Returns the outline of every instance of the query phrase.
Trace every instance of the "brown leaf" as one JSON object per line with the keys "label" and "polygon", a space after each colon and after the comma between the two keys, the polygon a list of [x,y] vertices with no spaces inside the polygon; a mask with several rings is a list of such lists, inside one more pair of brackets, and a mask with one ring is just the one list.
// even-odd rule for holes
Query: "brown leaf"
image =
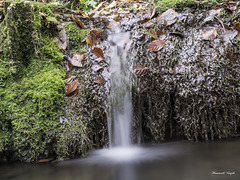
{"label": "brown leaf", "polygon": [[232,48],[230,49],[229,47],[228,52],[228,57],[231,62],[235,62],[237,60],[238,56],[237,49],[236,48]]}
{"label": "brown leaf", "polygon": [[166,33],[164,33],[160,30],[156,30],[158,31],[156,33],[158,37],[163,36],[161,35],[166,35]]}
{"label": "brown leaf", "polygon": [[3,8],[4,6],[4,4],[0,4],[0,7]]}
{"label": "brown leaf", "polygon": [[92,30],[91,32],[90,30],[90,35],[96,39],[98,39],[96,38],[102,39],[102,35],[101,32],[100,32],[96,30]]}
{"label": "brown leaf", "polygon": [[162,24],[168,26],[174,24],[177,20],[179,16],[179,15],[175,10],[171,9],[168,10],[158,16],[157,20],[159,24]]}
{"label": "brown leaf", "polygon": [[58,12],[54,12],[55,15],[63,15],[65,13]]}
{"label": "brown leaf", "polygon": [[138,25],[143,24],[149,21],[151,19],[149,18],[145,18],[145,19],[138,21]]}
{"label": "brown leaf", "polygon": [[212,30],[203,31],[205,32],[201,35],[203,36],[200,36],[200,39],[203,40],[208,40],[212,41],[214,39],[218,36],[218,33],[216,29],[210,29]]}
{"label": "brown leaf", "polygon": [[78,18],[74,15],[72,13],[72,19],[83,29],[85,29],[85,26],[84,25],[79,18]]}
{"label": "brown leaf", "polygon": [[149,70],[150,69],[146,67],[142,67],[144,66],[137,64],[139,65],[135,65],[133,68],[134,71],[137,76],[143,76],[147,74]]}
{"label": "brown leaf", "polygon": [[155,39],[158,39],[158,37],[154,29],[150,29],[149,31],[149,35]]}
{"label": "brown leaf", "polygon": [[103,68],[103,67],[97,64],[98,65],[93,65],[91,69],[91,70],[96,72]]}
{"label": "brown leaf", "polygon": [[94,55],[98,58],[104,59],[104,54],[101,48],[95,47],[94,48],[92,51]]}
{"label": "brown leaf", "polygon": [[86,13],[80,10],[77,11],[75,11],[73,12],[77,15],[81,15],[85,17],[89,17],[85,14]]}
{"label": "brown leaf", "polygon": [[74,81],[68,85],[68,86],[65,92],[67,96],[68,95],[69,95],[77,89],[79,83],[78,80],[76,80]]}
{"label": "brown leaf", "polygon": [[71,61],[72,65],[78,67],[82,67],[83,63],[85,59],[85,56],[83,52],[76,54],[74,54],[72,60]]}
{"label": "brown leaf", "polygon": [[163,41],[159,40],[155,40],[153,41],[148,45],[148,49],[152,50],[153,52],[157,52],[163,48],[165,44]]}
{"label": "brown leaf", "polygon": [[94,79],[94,82],[98,84],[101,84],[105,81],[100,77],[98,77]]}
{"label": "brown leaf", "polygon": [[86,42],[92,47],[95,43],[96,45],[97,40],[98,39],[96,39],[90,35],[89,34],[86,38]]}

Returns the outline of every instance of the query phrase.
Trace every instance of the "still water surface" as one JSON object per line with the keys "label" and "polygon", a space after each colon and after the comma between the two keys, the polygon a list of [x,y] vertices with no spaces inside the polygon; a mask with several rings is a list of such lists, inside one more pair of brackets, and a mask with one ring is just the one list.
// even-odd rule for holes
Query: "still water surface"
{"label": "still water surface", "polygon": [[135,146],[129,149],[119,148],[114,148],[111,150],[106,149],[94,151],[86,158],[79,159],[50,164],[4,164],[0,164],[0,179],[3,180],[240,180],[240,139],[232,139],[234,140],[229,140],[209,142],[189,142],[187,141],[163,143],[159,144]]}

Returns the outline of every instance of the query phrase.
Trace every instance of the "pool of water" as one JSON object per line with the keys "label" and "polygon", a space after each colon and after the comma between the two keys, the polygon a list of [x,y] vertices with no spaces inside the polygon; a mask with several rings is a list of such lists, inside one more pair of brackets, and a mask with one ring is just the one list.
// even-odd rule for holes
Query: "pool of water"
{"label": "pool of water", "polygon": [[47,164],[25,164],[21,163],[13,164],[0,164],[0,179],[3,180],[212,180],[240,180],[240,139],[233,139],[233,140],[198,142],[181,141],[156,144],[147,144],[139,146],[135,146],[128,148],[115,148],[111,150],[107,149],[97,150],[92,152],[85,158]]}

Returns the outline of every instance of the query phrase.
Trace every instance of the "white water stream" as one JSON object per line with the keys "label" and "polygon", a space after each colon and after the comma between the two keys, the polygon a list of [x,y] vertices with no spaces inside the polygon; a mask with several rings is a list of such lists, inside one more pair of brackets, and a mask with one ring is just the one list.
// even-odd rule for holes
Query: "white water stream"
{"label": "white water stream", "polygon": [[131,44],[130,32],[117,32],[119,33],[109,34],[108,40],[111,44],[111,62],[110,67],[111,81],[110,79],[111,85],[109,99],[110,105],[108,118],[109,138],[109,142],[110,148],[117,147],[124,147],[124,149],[130,146],[131,142],[131,132],[132,110],[131,89],[130,76],[129,61],[127,57],[128,50]]}

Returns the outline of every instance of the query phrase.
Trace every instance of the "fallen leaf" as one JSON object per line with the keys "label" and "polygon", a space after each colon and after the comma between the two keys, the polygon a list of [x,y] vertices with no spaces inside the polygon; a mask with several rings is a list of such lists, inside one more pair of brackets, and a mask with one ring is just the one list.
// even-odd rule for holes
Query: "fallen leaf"
{"label": "fallen leaf", "polygon": [[55,15],[63,15],[65,13],[58,12],[54,12]]}
{"label": "fallen leaf", "polygon": [[201,35],[203,36],[200,36],[200,39],[203,40],[208,40],[212,41],[214,39],[218,36],[218,33],[216,29],[210,29],[212,30],[203,31],[205,32]]}
{"label": "fallen leaf", "polygon": [[68,38],[68,37],[65,30],[63,28],[59,33],[59,38],[63,44]]}
{"label": "fallen leaf", "polygon": [[100,77],[98,77],[94,79],[94,82],[98,84],[101,84],[105,81]]}
{"label": "fallen leaf", "polygon": [[69,95],[77,89],[79,83],[78,80],[76,80],[74,81],[68,85],[68,86],[65,92],[67,96],[68,95]]}
{"label": "fallen leaf", "polygon": [[235,62],[237,60],[238,56],[237,49],[235,48],[228,48],[228,57],[231,62]]}
{"label": "fallen leaf", "polygon": [[63,42],[58,38],[54,38],[54,39],[57,43],[60,49],[65,51],[67,49],[68,45],[68,41]]}
{"label": "fallen leaf", "polygon": [[92,51],[94,55],[98,58],[104,59],[104,54],[101,48],[95,47],[94,48]]}
{"label": "fallen leaf", "polygon": [[84,12],[80,10],[76,11],[73,12],[77,15],[81,15],[85,17],[88,17],[85,12]]}
{"label": "fallen leaf", "polygon": [[90,31],[90,36],[94,37],[95,39],[100,38],[98,39],[102,39],[102,35],[101,32],[100,32],[97,30],[94,30]]}
{"label": "fallen leaf", "polygon": [[156,33],[158,37],[163,36],[161,35],[166,35],[166,33],[164,33],[160,30],[156,30],[158,31]]}
{"label": "fallen leaf", "polygon": [[92,47],[95,43],[96,45],[97,40],[98,39],[96,39],[90,35],[89,34],[86,38],[86,42]]}
{"label": "fallen leaf", "polygon": [[153,41],[148,45],[148,49],[152,50],[153,52],[157,52],[163,48],[165,44],[163,41],[159,40],[155,40]]}
{"label": "fallen leaf", "polygon": [[73,82],[73,80],[78,76],[69,75],[65,77],[65,83],[68,85]]}
{"label": "fallen leaf", "polygon": [[74,54],[72,60],[71,61],[72,65],[78,67],[82,67],[83,63],[85,59],[85,56],[83,52],[76,54]]}
{"label": "fallen leaf", "polygon": [[148,23],[147,23],[145,27],[145,28],[150,29],[154,27],[154,23],[150,23],[152,22]]}
{"label": "fallen leaf", "polygon": [[74,15],[72,13],[72,19],[83,29],[85,29],[85,25],[81,22],[81,20]]}
{"label": "fallen leaf", "polygon": [[1,6],[3,9],[4,5],[5,4],[0,4],[0,8]]}
{"label": "fallen leaf", "polygon": [[150,29],[149,31],[149,35],[155,39],[158,39],[158,37],[154,29]]}
{"label": "fallen leaf", "polygon": [[150,19],[151,18],[146,18],[137,22],[139,24],[137,25],[143,24],[149,21]]}
{"label": "fallen leaf", "polygon": [[179,15],[175,10],[171,9],[168,10],[158,16],[157,21],[160,25],[161,24],[168,26],[174,24],[177,20],[179,16]]}
{"label": "fallen leaf", "polygon": [[137,76],[143,76],[147,74],[149,70],[150,69],[146,67],[142,67],[144,66],[137,64],[139,65],[135,65],[133,68],[134,71]]}
{"label": "fallen leaf", "polygon": [[91,69],[91,70],[96,72],[103,68],[103,67],[97,64],[98,65],[93,65]]}

